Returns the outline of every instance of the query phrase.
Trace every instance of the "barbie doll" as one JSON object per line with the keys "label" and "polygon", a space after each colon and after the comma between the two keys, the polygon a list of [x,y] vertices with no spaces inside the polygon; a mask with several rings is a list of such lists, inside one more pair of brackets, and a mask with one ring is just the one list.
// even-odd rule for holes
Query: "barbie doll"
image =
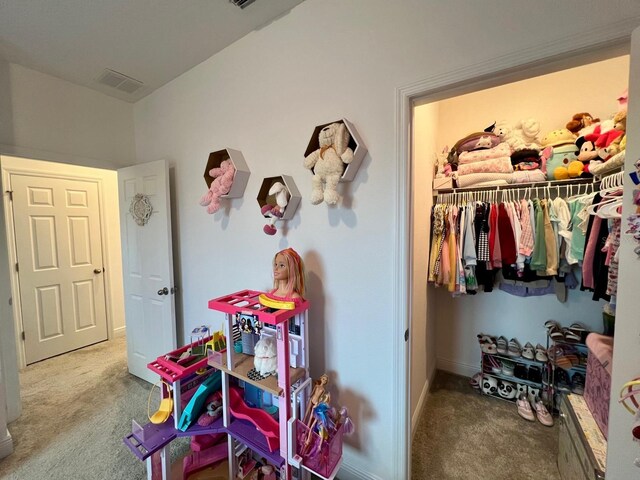
{"label": "barbie doll", "polygon": [[304,300],[305,290],[305,278],[304,265],[302,260],[296,251],[291,248],[287,248],[277,253],[273,260],[273,279],[274,277],[273,289],[267,294],[260,295],[260,302],[264,305],[270,307],[284,309],[293,309]]}

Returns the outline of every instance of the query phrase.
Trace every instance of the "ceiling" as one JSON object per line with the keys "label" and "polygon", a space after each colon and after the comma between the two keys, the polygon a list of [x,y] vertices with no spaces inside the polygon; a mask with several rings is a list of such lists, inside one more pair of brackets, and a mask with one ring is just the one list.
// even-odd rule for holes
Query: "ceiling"
{"label": "ceiling", "polygon": [[[242,37],[284,15],[303,0],[256,0],[242,9],[226,0],[0,0],[0,59],[73,82],[129,102],[135,102],[215,54]],[[107,68],[141,82],[142,86],[131,94],[98,82]],[[128,90],[138,86],[135,81],[126,81],[119,86]]]}

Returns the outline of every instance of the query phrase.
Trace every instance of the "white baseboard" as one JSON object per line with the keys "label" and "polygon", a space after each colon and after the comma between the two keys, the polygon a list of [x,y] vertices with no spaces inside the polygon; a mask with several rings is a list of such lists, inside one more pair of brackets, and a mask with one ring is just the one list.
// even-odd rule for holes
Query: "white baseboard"
{"label": "white baseboard", "polygon": [[355,458],[345,458],[337,476],[341,480],[382,480],[384,479],[366,470],[364,466],[356,465]]}
{"label": "white baseboard", "polygon": [[434,361],[430,362],[432,366],[427,374],[427,378],[420,396],[415,410],[412,416],[411,425],[411,429],[412,441],[415,434],[417,424],[422,414],[428,395],[429,390],[435,376],[436,368],[436,362],[434,358]]}
{"label": "white baseboard", "polygon": [[113,338],[118,338],[126,336],[126,326],[121,326],[123,327],[114,328],[113,333]]}
{"label": "white baseboard", "polygon": [[439,357],[437,359],[437,368],[441,370],[471,378],[480,371],[480,365],[471,365]]}
{"label": "white baseboard", "polygon": [[412,440],[415,433],[417,423],[419,420],[427,398],[431,382],[427,379],[424,385],[421,393],[416,407],[413,413],[411,421],[411,428]]}
{"label": "white baseboard", "polygon": [[6,438],[0,440],[0,459],[4,458],[8,456],[13,453],[13,445],[12,438],[8,430],[6,430]]}

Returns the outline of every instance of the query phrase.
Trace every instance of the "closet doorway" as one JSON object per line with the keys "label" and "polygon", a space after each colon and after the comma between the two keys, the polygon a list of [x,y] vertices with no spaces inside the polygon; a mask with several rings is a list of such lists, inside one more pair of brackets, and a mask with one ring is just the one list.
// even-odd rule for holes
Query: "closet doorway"
{"label": "closet doorway", "polygon": [[[576,112],[589,112],[595,117],[608,118],[618,110],[618,98],[628,85],[629,71],[628,45],[531,69],[488,81],[481,82],[415,101],[412,108],[411,198],[411,253],[413,261],[410,288],[411,294],[410,399],[411,435],[415,434],[437,369],[470,378],[480,371],[481,352],[477,337],[479,333],[518,339],[522,345],[527,343],[547,345],[545,320],[554,319],[567,326],[576,321],[580,321],[595,332],[603,332],[602,311],[604,301],[592,301],[592,293],[576,289],[568,291],[566,302],[561,303],[554,294],[531,298],[520,298],[498,290],[453,298],[446,287],[437,288],[427,283],[431,230],[430,214],[434,199],[432,188],[436,155],[471,132],[481,131],[495,122],[504,121],[512,125],[520,120],[534,118],[540,123],[540,138],[550,131],[563,128]],[[433,450],[424,452],[426,456],[439,454]],[[514,403],[513,414],[518,418]]]}

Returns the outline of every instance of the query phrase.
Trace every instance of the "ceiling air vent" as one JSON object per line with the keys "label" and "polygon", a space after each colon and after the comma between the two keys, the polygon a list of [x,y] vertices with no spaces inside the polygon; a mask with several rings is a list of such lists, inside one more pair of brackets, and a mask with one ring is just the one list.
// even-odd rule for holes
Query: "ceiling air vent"
{"label": "ceiling air vent", "polygon": [[99,78],[97,79],[98,83],[117,89],[126,93],[131,94],[142,88],[144,84],[142,82],[110,69],[105,69]]}
{"label": "ceiling air vent", "polygon": [[254,3],[255,0],[229,0],[229,2],[243,9],[250,5],[250,4]]}

